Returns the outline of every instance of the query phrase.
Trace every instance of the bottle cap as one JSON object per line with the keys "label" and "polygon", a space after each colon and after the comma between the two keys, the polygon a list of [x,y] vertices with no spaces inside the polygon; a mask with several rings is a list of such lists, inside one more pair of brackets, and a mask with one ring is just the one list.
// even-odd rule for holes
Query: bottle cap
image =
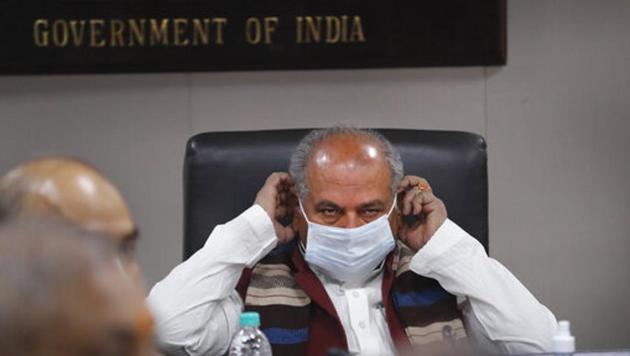
{"label": "bottle cap", "polygon": [[245,312],[240,314],[240,323],[241,327],[256,327],[260,326],[260,317],[258,313],[256,312]]}
{"label": "bottle cap", "polygon": [[575,338],[571,335],[570,330],[570,325],[569,321],[559,321],[557,332],[554,336],[552,342],[552,351],[556,353],[568,353],[575,352]]}

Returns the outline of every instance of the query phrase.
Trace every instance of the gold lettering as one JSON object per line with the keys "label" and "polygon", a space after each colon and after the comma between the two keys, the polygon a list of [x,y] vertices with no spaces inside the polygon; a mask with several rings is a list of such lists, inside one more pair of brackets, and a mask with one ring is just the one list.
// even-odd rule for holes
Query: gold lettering
{"label": "gold lettering", "polygon": [[157,44],[161,44],[165,46],[169,46],[168,35],[168,27],[169,19],[162,19],[158,29],[158,24],[156,19],[150,19],[151,28],[150,39],[150,45],[153,46]]}
{"label": "gold lettering", "polygon": [[203,22],[203,26],[200,19],[193,19],[193,37],[192,46],[198,46],[200,42],[204,45],[208,45],[209,41],[210,31],[209,27],[210,23],[210,19],[204,17]]}
{"label": "gold lettering", "polygon": [[348,35],[347,31],[348,23],[348,16],[344,15],[342,17],[342,28],[341,41],[345,43],[346,42],[348,42]]}
{"label": "gold lettering", "polygon": [[303,43],[303,36],[302,32],[303,21],[303,17],[299,16],[297,16],[296,19],[296,43],[300,44]]}
{"label": "gold lettering", "polygon": [[213,21],[216,25],[216,37],[215,42],[217,45],[221,45],[224,43],[223,36],[223,28],[227,23],[227,19],[225,18],[214,18]]}
{"label": "gold lettering", "polygon": [[[111,47],[162,46],[200,46],[212,44],[223,45],[225,29],[228,23],[228,19],[224,17],[193,18],[178,17],[180,18],[146,18],[110,19],[96,18],[80,20],[59,18],[54,19],[36,18],[32,24],[32,37],[34,46],[39,47],[82,47],[99,48],[107,46]],[[272,44],[279,25],[279,17],[272,16],[263,18],[253,17],[248,18],[246,22],[246,41],[250,44]]]}
{"label": "gold lettering", "polygon": [[350,38],[351,43],[352,42],[364,42],[366,41],[364,33],[362,27],[361,17],[359,16],[354,16]]}
{"label": "gold lettering", "polygon": [[[70,23],[70,30],[73,43],[75,47],[79,47],[83,45],[83,40],[84,38],[86,21],[84,20],[77,21],[75,20],[71,20]],[[77,24],[79,24],[79,26],[77,29]]]}
{"label": "gold lettering", "polygon": [[326,37],[325,42],[331,44],[338,43],[341,37],[341,21],[338,17],[334,16],[326,16]]}
{"label": "gold lettering", "polygon": [[[259,18],[251,17],[246,20],[246,29],[245,34],[247,43],[252,44],[258,44],[261,40],[262,35],[261,32],[261,24]],[[255,31],[252,35],[252,28]]]}
{"label": "gold lettering", "polygon": [[105,47],[105,40],[101,37],[102,33],[102,29],[104,25],[104,19],[92,19],[89,21],[90,25],[91,39],[90,43],[90,47]]}
{"label": "gold lettering", "polygon": [[128,19],[129,33],[129,47],[134,47],[136,43],[140,46],[144,46],[145,42],[146,19],[142,18],[143,19],[139,19],[140,25],[138,25],[138,21],[134,19]]}
{"label": "gold lettering", "polygon": [[176,18],[173,20],[174,32],[174,46],[188,46],[190,40],[187,38],[182,39],[182,36],[185,34],[188,23],[188,20],[185,18]]}
{"label": "gold lettering", "polygon": [[66,21],[60,19],[53,22],[52,29],[52,41],[54,45],[59,47],[63,47],[67,46],[69,40],[69,36],[68,25]]}
{"label": "gold lettering", "polygon": [[47,47],[49,44],[49,32],[48,30],[49,24],[48,20],[43,19],[39,19],[34,22],[33,27],[33,32],[34,42],[37,47]]}
{"label": "gold lettering", "polygon": [[110,20],[110,47],[124,47],[125,45],[123,38],[123,33],[125,25],[122,20],[116,19]]}
{"label": "gold lettering", "polygon": [[306,22],[305,41],[307,43],[311,43],[311,38],[315,43],[319,43],[321,39],[321,28],[322,16],[316,16],[315,18],[316,22],[314,22],[314,18],[310,16],[305,17]]}
{"label": "gold lettering", "polygon": [[264,19],[265,35],[265,44],[272,44],[271,35],[276,29],[278,24],[278,18],[276,17],[265,17]]}

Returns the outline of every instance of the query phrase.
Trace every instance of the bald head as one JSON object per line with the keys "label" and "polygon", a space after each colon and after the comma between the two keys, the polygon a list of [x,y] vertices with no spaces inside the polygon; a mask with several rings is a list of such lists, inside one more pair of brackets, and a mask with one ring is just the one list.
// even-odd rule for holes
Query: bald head
{"label": "bald head", "polygon": [[[365,185],[366,182],[385,182],[385,189],[391,186],[392,176],[386,159],[379,144],[368,137],[355,135],[339,134],[323,140],[314,146],[306,167],[306,182],[311,189],[314,184],[323,185],[324,188],[344,184],[349,188],[359,184]],[[349,176],[359,175],[361,179],[348,179]]]}
{"label": "bald head", "polygon": [[307,167],[312,166],[325,167],[335,165],[343,169],[353,169],[368,165],[379,164],[386,170],[388,169],[386,159],[379,143],[365,136],[361,136],[344,134],[339,134],[328,138],[316,144],[312,149],[311,158],[307,164]]}
{"label": "bald head", "polygon": [[104,176],[91,166],[77,160],[68,158],[46,158],[25,163],[13,169],[0,180],[0,198],[4,207],[4,215],[23,216],[40,216],[53,215],[61,217],[73,224],[86,230],[105,234],[118,243],[132,234],[134,227],[133,221],[127,205],[118,190]]}
{"label": "bald head", "polygon": [[380,174],[388,176],[388,182],[391,195],[395,192],[403,174],[403,165],[399,153],[387,139],[375,130],[361,129],[351,127],[339,126],[335,127],[314,130],[302,139],[291,156],[289,171],[294,181],[298,193],[302,199],[306,198],[310,188],[309,184],[314,172],[319,172],[323,168],[329,168],[336,165],[336,172],[342,174],[358,169],[379,170]]}

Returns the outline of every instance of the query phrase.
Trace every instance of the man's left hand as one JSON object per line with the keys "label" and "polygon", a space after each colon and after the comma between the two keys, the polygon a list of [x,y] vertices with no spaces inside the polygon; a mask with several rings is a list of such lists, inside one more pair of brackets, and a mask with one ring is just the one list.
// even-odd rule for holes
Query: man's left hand
{"label": "man's left hand", "polygon": [[401,182],[398,189],[399,207],[402,205],[401,214],[407,216],[412,215],[416,218],[411,227],[403,222],[399,229],[399,238],[409,247],[415,251],[420,250],[430,239],[447,218],[447,212],[444,203],[434,195],[428,181],[423,178],[415,176],[405,176]]}

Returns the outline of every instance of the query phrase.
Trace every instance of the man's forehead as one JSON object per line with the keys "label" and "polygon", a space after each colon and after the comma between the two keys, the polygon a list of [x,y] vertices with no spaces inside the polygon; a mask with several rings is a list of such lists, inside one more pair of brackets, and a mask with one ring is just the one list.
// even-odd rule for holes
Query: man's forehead
{"label": "man's forehead", "polygon": [[379,200],[386,200],[389,194],[391,180],[389,168],[378,144],[361,137],[346,136],[328,139],[316,147],[307,166],[307,177],[311,195],[315,203],[324,200],[336,202],[344,201],[348,203],[352,200],[355,204],[362,204],[368,201]]}
{"label": "man's forehead", "polygon": [[312,164],[319,166],[330,164],[338,164],[357,165],[373,163],[385,160],[380,143],[369,137],[360,135],[340,134],[326,138],[320,142],[314,147],[310,162]]}

